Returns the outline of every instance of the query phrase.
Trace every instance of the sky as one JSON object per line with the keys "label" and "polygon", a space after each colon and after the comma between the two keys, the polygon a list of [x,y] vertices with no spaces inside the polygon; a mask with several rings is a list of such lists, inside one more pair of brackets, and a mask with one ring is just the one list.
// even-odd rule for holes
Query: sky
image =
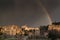
{"label": "sky", "polygon": [[[41,6],[39,6],[35,0],[0,0],[0,25],[7,25],[12,24],[16,24],[20,26],[24,24],[27,24],[29,26],[34,26],[47,25],[49,24],[48,16],[46,16],[45,12],[42,10]],[[40,0],[40,1],[48,13],[48,14],[49,15],[51,20],[53,21],[51,22],[56,22],[54,21],[60,22],[60,0]]]}

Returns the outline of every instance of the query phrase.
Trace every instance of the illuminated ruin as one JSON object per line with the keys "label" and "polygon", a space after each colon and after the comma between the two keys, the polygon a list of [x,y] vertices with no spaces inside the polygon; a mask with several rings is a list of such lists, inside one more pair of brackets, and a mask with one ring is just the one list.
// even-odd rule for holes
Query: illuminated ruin
{"label": "illuminated ruin", "polygon": [[[9,25],[7,26],[3,26],[1,30],[1,32],[6,34],[9,35],[15,35],[19,34],[20,35],[24,35],[25,32],[21,29],[23,29],[27,31],[34,30],[39,30],[39,28],[35,28],[29,27],[25,25],[24,25],[20,27],[16,25]],[[29,31],[29,33],[30,33],[30,32]]]}

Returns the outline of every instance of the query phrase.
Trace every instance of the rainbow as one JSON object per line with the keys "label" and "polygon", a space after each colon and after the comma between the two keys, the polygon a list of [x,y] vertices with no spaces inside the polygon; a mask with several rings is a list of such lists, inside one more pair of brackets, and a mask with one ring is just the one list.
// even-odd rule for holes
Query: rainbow
{"label": "rainbow", "polygon": [[48,17],[49,25],[53,24],[52,23],[52,21],[48,12],[44,6],[42,4],[40,0],[36,0],[37,4],[41,7],[43,11],[46,15]]}

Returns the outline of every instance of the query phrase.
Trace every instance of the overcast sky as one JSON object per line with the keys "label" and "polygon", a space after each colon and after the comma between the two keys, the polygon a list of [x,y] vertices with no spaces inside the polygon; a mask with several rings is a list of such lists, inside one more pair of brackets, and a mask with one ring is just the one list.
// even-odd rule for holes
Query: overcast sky
{"label": "overcast sky", "polygon": [[[0,25],[5,25],[12,24],[16,24],[20,26],[24,24],[26,24],[30,26],[36,26],[41,25],[45,25],[49,24],[48,20],[45,13],[43,11],[41,7],[37,4],[35,0],[0,0]],[[51,18],[52,22],[56,21],[60,22],[60,0],[40,0],[41,2],[48,12]]]}

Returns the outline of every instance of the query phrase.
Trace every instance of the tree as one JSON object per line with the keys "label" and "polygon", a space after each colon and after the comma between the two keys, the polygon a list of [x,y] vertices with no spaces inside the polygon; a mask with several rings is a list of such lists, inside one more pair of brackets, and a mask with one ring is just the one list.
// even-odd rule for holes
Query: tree
{"label": "tree", "polygon": [[28,31],[27,30],[23,31],[26,33],[23,35],[28,36]]}
{"label": "tree", "polygon": [[50,30],[48,36],[48,38],[51,38],[51,40],[55,40],[57,37],[57,33],[56,35],[57,31],[55,30]]}

